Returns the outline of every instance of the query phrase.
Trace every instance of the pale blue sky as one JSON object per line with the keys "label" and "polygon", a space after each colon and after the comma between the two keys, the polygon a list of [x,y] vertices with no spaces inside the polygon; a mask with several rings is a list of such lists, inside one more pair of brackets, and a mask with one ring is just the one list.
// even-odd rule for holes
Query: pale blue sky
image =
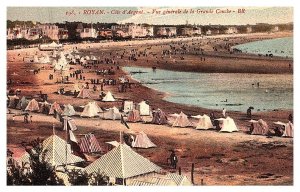
{"label": "pale blue sky", "polygon": [[[7,7],[7,19],[12,20],[27,20],[45,22],[81,21],[84,22],[123,22],[121,23],[130,22],[138,23],[161,24],[183,24],[187,21],[192,24],[221,24],[225,25],[230,24],[253,24],[261,22],[274,24],[279,23],[284,23],[293,22],[293,8],[289,7],[226,7],[220,9],[228,9],[237,11],[238,8],[245,8],[246,12],[243,14],[234,13],[222,14],[216,14],[215,10],[219,8],[211,7],[198,7],[200,8],[192,7],[196,11],[197,9],[204,10],[213,9],[214,13],[212,14],[169,14],[165,15],[159,14],[152,14],[146,13],[138,15],[122,14],[111,14],[111,10],[144,10],[144,12],[152,12],[152,9],[157,9],[162,12],[168,9],[190,9],[192,8],[172,7],[165,7],[161,8],[157,7],[146,7],[142,8],[132,7],[111,7],[107,8],[101,7],[59,7]],[[96,10],[101,9],[105,10],[106,15],[82,15],[84,9],[94,9]],[[78,14],[70,16],[66,16],[66,11],[70,11],[73,10]]]}

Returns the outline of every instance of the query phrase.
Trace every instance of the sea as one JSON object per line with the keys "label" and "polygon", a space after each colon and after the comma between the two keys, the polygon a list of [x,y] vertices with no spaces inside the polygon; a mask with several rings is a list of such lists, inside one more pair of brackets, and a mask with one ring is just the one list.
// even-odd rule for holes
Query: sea
{"label": "sea", "polygon": [[272,54],[275,56],[285,57],[289,58],[293,58],[293,37],[286,37],[284,38],[279,38],[267,40],[257,41],[252,42],[238,45],[233,47],[234,48],[238,49],[245,53],[260,54],[264,55],[268,54]]}
{"label": "sea", "polygon": [[[293,109],[293,74],[264,74],[230,73],[208,73],[182,72],[158,69],[154,70],[152,68],[134,67],[122,67],[126,72],[130,73],[133,78],[148,87],[168,94],[164,99],[171,102],[212,109],[222,109],[224,108],[228,110],[245,112],[250,106],[254,108],[254,111],[269,111],[283,109]],[[272,50],[285,50],[285,53],[290,53],[289,56],[293,56],[293,46],[282,46],[283,39],[287,39],[292,44],[293,40],[289,38],[278,39],[255,42],[260,48],[260,54],[270,49],[269,45],[272,44]],[[248,51],[252,49],[253,43],[241,45],[245,47],[249,44]]]}

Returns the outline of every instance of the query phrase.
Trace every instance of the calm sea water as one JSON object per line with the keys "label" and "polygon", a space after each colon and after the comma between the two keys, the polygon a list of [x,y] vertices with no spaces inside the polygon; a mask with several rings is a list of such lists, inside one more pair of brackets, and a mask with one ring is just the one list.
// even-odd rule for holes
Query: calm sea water
{"label": "calm sea water", "polygon": [[268,40],[258,41],[248,43],[235,46],[234,47],[246,53],[261,54],[265,55],[266,54],[272,54],[275,56],[288,57],[292,58],[293,56],[293,37],[287,37],[285,38],[281,38]]}
{"label": "calm sea water", "polygon": [[[154,72],[151,68],[129,67],[124,67],[123,69],[128,72],[145,72],[143,73],[131,73],[132,77],[149,87],[164,92],[169,93],[165,100],[176,103],[185,104],[214,109],[221,109],[224,107],[228,110],[241,111],[245,112],[249,106],[254,106],[254,111],[261,110],[259,111],[278,109],[293,109],[293,76],[285,74],[248,74],[226,73],[202,73],[180,72],[156,69]],[[259,82],[259,88],[257,85]]]}

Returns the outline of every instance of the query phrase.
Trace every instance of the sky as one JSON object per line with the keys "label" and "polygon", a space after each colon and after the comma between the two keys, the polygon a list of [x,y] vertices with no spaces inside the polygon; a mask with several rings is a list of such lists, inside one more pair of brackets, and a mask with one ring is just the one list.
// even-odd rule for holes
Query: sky
{"label": "sky", "polygon": [[[219,8],[215,7],[105,7],[30,7],[7,7],[7,20],[34,21],[45,23],[49,23],[69,21],[78,21],[90,23],[101,22],[105,23],[110,22],[124,23],[129,22],[137,23],[160,24],[184,24],[187,22],[191,24],[207,25],[210,24],[233,25],[239,25],[261,23],[261,22],[273,24],[293,22],[293,7],[223,7]],[[174,11],[179,10],[183,11],[185,8],[187,11],[194,10],[194,13],[165,14],[162,14],[166,11]],[[103,10],[105,14],[84,14],[84,10]],[[232,13],[216,13],[217,10],[230,10]],[[129,12],[129,10],[136,11],[143,11],[143,13],[134,15]],[[212,10],[213,13],[197,13],[197,11],[205,11]],[[237,13],[239,9],[245,9],[245,13]],[[117,11],[121,12],[118,14],[111,14]],[[152,13],[154,9],[159,12]],[[68,12],[73,14],[66,15],[67,11]],[[125,14],[122,13],[125,9]]]}

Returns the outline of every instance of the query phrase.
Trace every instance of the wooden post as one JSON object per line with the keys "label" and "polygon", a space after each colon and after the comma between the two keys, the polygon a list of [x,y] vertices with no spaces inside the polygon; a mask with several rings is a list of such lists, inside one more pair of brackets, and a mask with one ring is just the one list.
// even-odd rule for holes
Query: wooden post
{"label": "wooden post", "polygon": [[179,167],[179,175],[181,175],[181,167]]}
{"label": "wooden post", "polygon": [[203,187],[204,183],[204,179],[201,179],[201,184]]}
{"label": "wooden post", "polygon": [[191,176],[191,181],[193,185],[194,183],[194,163],[192,163]]}

